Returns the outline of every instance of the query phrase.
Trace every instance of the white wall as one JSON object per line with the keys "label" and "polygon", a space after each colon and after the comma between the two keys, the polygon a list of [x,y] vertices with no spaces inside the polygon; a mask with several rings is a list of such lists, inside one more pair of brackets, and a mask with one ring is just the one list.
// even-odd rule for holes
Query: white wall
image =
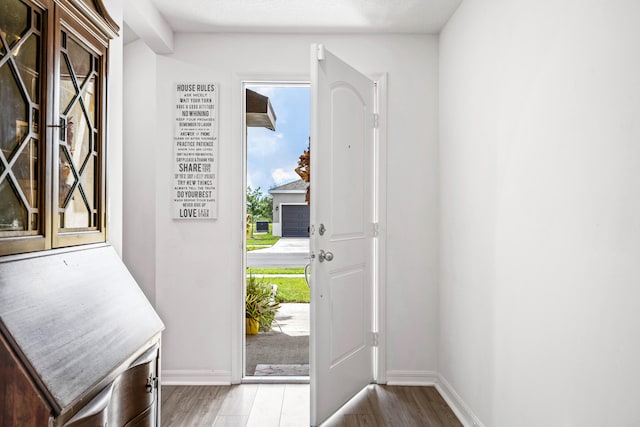
{"label": "white wall", "polygon": [[635,0],[542,1],[520,0],[466,1],[447,25],[440,38],[440,78],[441,260],[439,370],[445,379],[487,427],[558,426],[640,426],[640,340],[640,134],[640,3]]}
{"label": "white wall", "polygon": [[[179,34],[175,37],[175,54],[156,57],[155,95],[144,74],[126,65],[125,82],[142,90],[125,93],[125,111],[142,112],[141,97],[155,114],[142,132],[153,135],[154,152],[151,159],[125,163],[127,182],[124,190],[126,201],[139,191],[136,186],[153,189],[156,203],[154,224],[128,228],[124,254],[139,250],[138,246],[155,238],[155,254],[126,258],[131,271],[154,271],[153,290],[143,286],[148,295],[155,294],[155,305],[167,328],[163,338],[163,373],[165,381],[190,382],[230,381],[232,369],[238,370],[231,347],[233,334],[242,334],[240,322],[232,317],[233,304],[241,314],[242,240],[243,228],[241,207],[244,196],[240,89],[242,77],[286,78],[309,77],[309,43],[322,42],[339,56],[368,73],[389,72],[388,163],[388,337],[388,368],[391,372],[418,375],[435,372],[437,365],[437,214],[437,38],[429,36],[231,35]],[[170,219],[174,85],[177,81],[212,81],[220,83],[219,136],[219,218],[214,221],[181,222]],[[127,145],[146,145],[133,129],[127,136]],[[135,58],[132,50],[126,55],[133,65],[149,61]],[[125,49],[140,49],[134,45],[128,45]]]}
{"label": "white wall", "polygon": [[[107,97],[108,101],[107,108],[108,125],[106,130],[108,143],[107,152],[107,189],[108,241],[122,257],[123,219],[122,193],[123,177],[122,157],[123,137],[123,119],[122,115],[123,99],[123,75],[122,71],[123,63],[123,47],[122,36],[110,41]],[[107,11],[117,24],[122,28],[123,16],[123,0],[106,0],[105,4]]]}
{"label": "white wall", "polygon": [[274,224],[280,223],[281,211],[281,204],[306,204],[305,199],[305,192],[300,193],[280,193],[272,194],[273,200],[273,208],[272,215]]}
{"label": "white wall", "polygon": [[142,41],[138,40],[127,45],[124,51],[124,92],[126,100],[123,108],[124,124],[124,182],[126,183],[123,194],[124,214],[124,243],[123,260],[151,303],[155,304],[156,291],[155,287],[156,233],[156,199],[155,188],[157,135],[156,130],[156,56]]}

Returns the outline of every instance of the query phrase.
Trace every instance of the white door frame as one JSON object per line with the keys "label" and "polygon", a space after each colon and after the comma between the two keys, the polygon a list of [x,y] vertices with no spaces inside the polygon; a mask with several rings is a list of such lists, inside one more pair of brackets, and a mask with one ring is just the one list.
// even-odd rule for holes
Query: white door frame
{"label": "white door frame", "polygon": [[[374,244],[375,265],[374,275],[373,308],[374,324],[379,335],[378,347],[374,351],[374,377],[379,384],[386,384],[386,245],[387,215],[387,73],[374,73],[369,75],[376,85],[376,109],[379,115],[378,134],[375,153],[375,194],[376,217],[379,227],[379,234]],[[263,74],[239,74],[233,75],[232,111],[237,112],[233,116],[233,141],[242,141],[236,152],[236,156],[239,150],[241,176],[235,176],[230,186],[237,189],[237,201],[242,213],[246,212],[246,137],[246,100],[244,96],[245,85],[310,85],[309,75]],[[238,290],[232,293],[231,314],[233,321],[231,327],[231,384],[239,384],[243,381],[245,340],[244,329],[244,297],[246,266],[246,238],[242,237],[238,252],[242,262],[237,281],[230,284]],[[233,228],[244,236],[246,229],[246,217],[244,214],[232,219]]]}

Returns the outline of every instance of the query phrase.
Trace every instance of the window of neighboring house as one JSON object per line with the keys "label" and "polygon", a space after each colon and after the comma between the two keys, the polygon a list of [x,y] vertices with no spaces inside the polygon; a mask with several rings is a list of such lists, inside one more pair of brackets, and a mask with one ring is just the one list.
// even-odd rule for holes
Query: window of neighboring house
{"label": "window of neighboring house", "polygon": [[103,37],[77,8],[78,0],[68,0],[64,2],[20,0],[0,0],[0,255],[28,252],[105,241],[106,237],[105,210],[105,143],[104,139],[107,36]]}

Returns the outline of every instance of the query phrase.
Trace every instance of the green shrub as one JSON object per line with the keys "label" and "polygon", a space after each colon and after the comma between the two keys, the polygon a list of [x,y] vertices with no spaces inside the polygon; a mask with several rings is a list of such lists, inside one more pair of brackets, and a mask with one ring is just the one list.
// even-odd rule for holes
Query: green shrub
{"label": "green shrub", "polygon": [[276,311],[280,308],[280,304],[275,300],[271,286],[258,280],[254,277],[251,274],[247,280],[246,288],[245,307],[245,317],[258,320],[260,326],[259,330],[263,332],[270,331],[272,323],[274,319]]}

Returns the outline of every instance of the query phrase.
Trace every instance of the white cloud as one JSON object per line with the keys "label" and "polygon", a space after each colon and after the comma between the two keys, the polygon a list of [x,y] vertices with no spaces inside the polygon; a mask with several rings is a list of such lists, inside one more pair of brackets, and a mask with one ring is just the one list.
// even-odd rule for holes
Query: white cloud
{"label": "white cloud", "polygon": [[268,191],[269,185],[268,183],[271,178],[266,174],[264,170],[256,169],[247,173],[247,187],[251,187],[253,190],[259,187],[264,194]]}
{"label": "white cloud", "polygon": [[277,154],[284,141],[282,134],[267,134],[262,128],[249,128],[248,137],[248,148],[250,156],[262,157],[271,156]]}
{"label": "white cloud", "polygon": [[290,169],[276,168],[278,169],[273,170],[271,175],[276,185],[281,185],[281,184],[293,181],[299,178],[299,177],[292,168]]}

